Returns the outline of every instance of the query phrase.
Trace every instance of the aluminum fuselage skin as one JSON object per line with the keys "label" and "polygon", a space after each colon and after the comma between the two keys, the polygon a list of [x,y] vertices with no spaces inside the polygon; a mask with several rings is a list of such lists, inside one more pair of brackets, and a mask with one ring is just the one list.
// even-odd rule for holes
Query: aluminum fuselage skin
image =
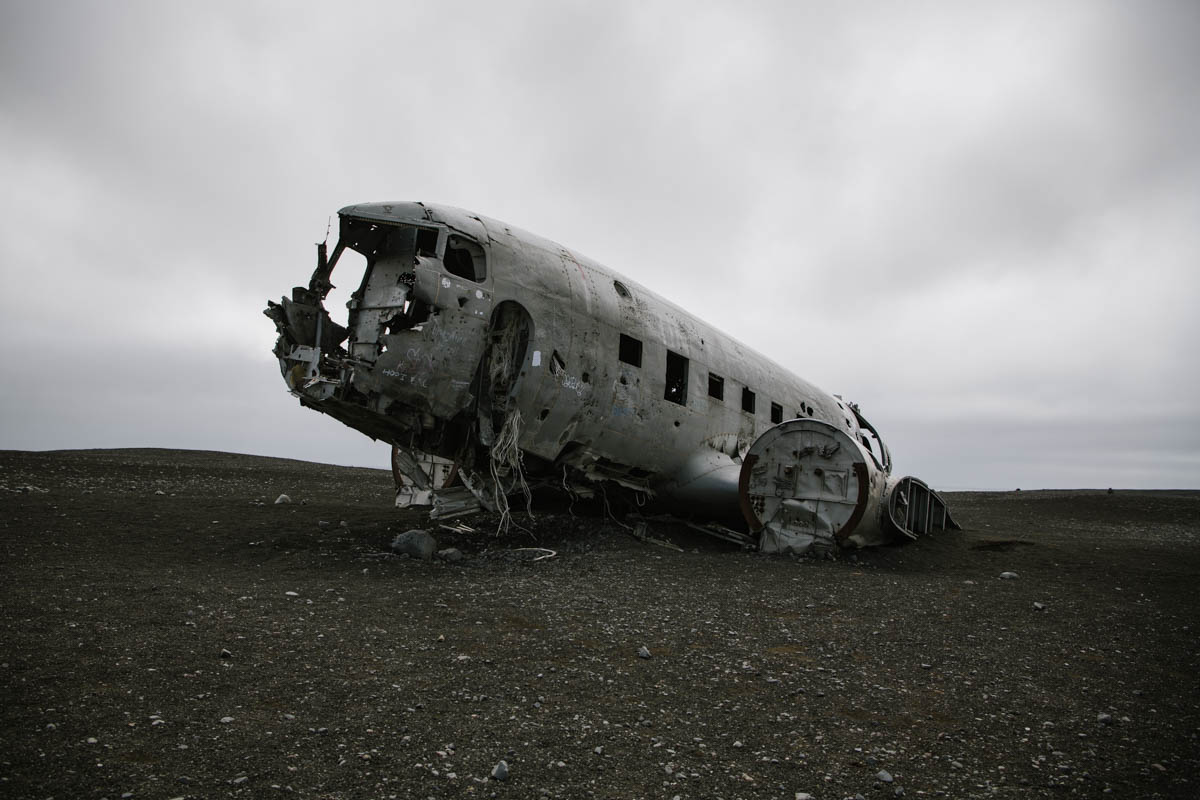
{"label": "aluminum fuselage skin", "polygon": [[[322,261],[307,292],[298,286],[288,320],[273,303],[281,335],[276,351],[290,389],[305,403],[371,436],[411,450],[459,459],[472,446],[481,454],[490,443],[480,395],[502,396],[520,412],[519,448],[532,464],[595,481],[611,480],[684,505],[699,514],[737,513],[738,474],[749,446],[782,420],[803,419],[828,424],[856,443],[881,477],[871,493],[879,494],[890,466],[886,449],[850,404],[824,391],[630,279],[556,243],[480,215],[441,205],[398,202],[355,205],[340,210],[341,239],[328,266]],[[367,270],[350,303],[345,347],[321,338],[295,309],[315,308],[324,329],[333,328],[321,304],[339,257],[347,249],[366,250]],[[500,318],[522,315],[519,364],[511,365],[499,390],[486,382]],[[471,248],[476,270],[448,270],[447,247]],[[395,323],[415,299],[429,314],[418,323]],[[622,337],[639,343],[638,359],[622,349]]]}

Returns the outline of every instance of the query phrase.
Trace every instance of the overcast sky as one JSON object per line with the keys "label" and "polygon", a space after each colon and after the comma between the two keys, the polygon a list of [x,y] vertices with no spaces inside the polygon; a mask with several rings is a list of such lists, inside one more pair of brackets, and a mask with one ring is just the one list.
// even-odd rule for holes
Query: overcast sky
{"label": "overcast sky", "polygon": [[264,303],[307,281],[328,220],[344,204],[419,199],[470,208],[557,241],[628,275],[824,388],[859,403],[893,450],[898,470],[944,488],[1083,487],[1200,488],[1200,2],[516,3],[0,2],[0,333],[7,355],[0,384],[0,449],[152,446],[215,449],[386,467],[388,448],[299,405],[281,381]]}

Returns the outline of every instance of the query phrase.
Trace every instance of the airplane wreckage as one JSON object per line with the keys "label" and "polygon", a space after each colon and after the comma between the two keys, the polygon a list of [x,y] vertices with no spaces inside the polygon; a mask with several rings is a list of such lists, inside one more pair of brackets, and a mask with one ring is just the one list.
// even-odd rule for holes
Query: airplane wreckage
{"label": "airplane wreckage", "polygon": [[[416,202],[350,205],[339,212],[340,236],[331,254],[319,243],[316,269],[309,282],[264,310],[280,332],[275,351],[289,390],[300,402],[378,440],[392,443],[400,506],[431,505],[434,519],[486,508],[508,517],[508,496],[538,486],[555,486],[577,495],[629,491],[640,506],[648,501],[705,525],[705,531],[759,547],[763,552],[819,554],[916,537],[933,529],[956,528],[943,499],[915,477],[892,478],[889,450],[855,405],[826,393],[634,282],[560,245],[468,211]],[[366,258],[366,268],[348,303],[347,327],[335,323],[323,306],[334,268],[348,248]]]}

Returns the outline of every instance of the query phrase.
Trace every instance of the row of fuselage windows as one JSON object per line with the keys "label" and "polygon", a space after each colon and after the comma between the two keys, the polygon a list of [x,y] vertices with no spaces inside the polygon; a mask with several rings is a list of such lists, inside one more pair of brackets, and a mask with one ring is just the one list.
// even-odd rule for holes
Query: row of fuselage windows
{"label": "row of fuselage windows", "polygon": [[[690,359],[667,349],[664,399],[682,405],[687,405],[687,397]],[[641,367],[643,346],[641,341],[621,333],[619,345],[619,360],[635,367]],[[708,397],[724,402],[725,397],[725,378],[715,373],[708,372]],[[756,413],[756,393],[748,387],[742,386],[741,405],[743,411],[752,414]],[[772,423],[777,424],[783,422],[783,408],[779,403],[770,402],[770,418]],[[796,412],[796,416],[812,415],[811,409],[805,404],[803,409]]]}

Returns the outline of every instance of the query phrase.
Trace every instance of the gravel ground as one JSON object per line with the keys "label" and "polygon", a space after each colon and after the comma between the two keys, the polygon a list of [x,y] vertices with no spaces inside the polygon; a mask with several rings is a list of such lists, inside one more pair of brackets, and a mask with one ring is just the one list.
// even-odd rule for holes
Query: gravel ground
{"label": "gravel ground", "polygon": [[[554,508],[496,538],[494,517],[469,517],[474,536],[431,527],[441,546],[461,549],[462,561],[417,561],[388,553],[395,533],[429,525],[420,513],[392,509],[390,473],[229,454],[156,450],[0,452],[0,602],[3,608],[0,680],[0,796],[22,798],[314,797],[686,798],[1081,797],[1200,797],[1199,492],[1072,491],[950,494],[948,503],[966,530],[828,562],[763,557],[661,524],[651,532],[683,549],[645,544],[587,509]],[[555,557],[533,562],[535,545],[554,549]],[[492,777],[503,759],[508,778]]]}

